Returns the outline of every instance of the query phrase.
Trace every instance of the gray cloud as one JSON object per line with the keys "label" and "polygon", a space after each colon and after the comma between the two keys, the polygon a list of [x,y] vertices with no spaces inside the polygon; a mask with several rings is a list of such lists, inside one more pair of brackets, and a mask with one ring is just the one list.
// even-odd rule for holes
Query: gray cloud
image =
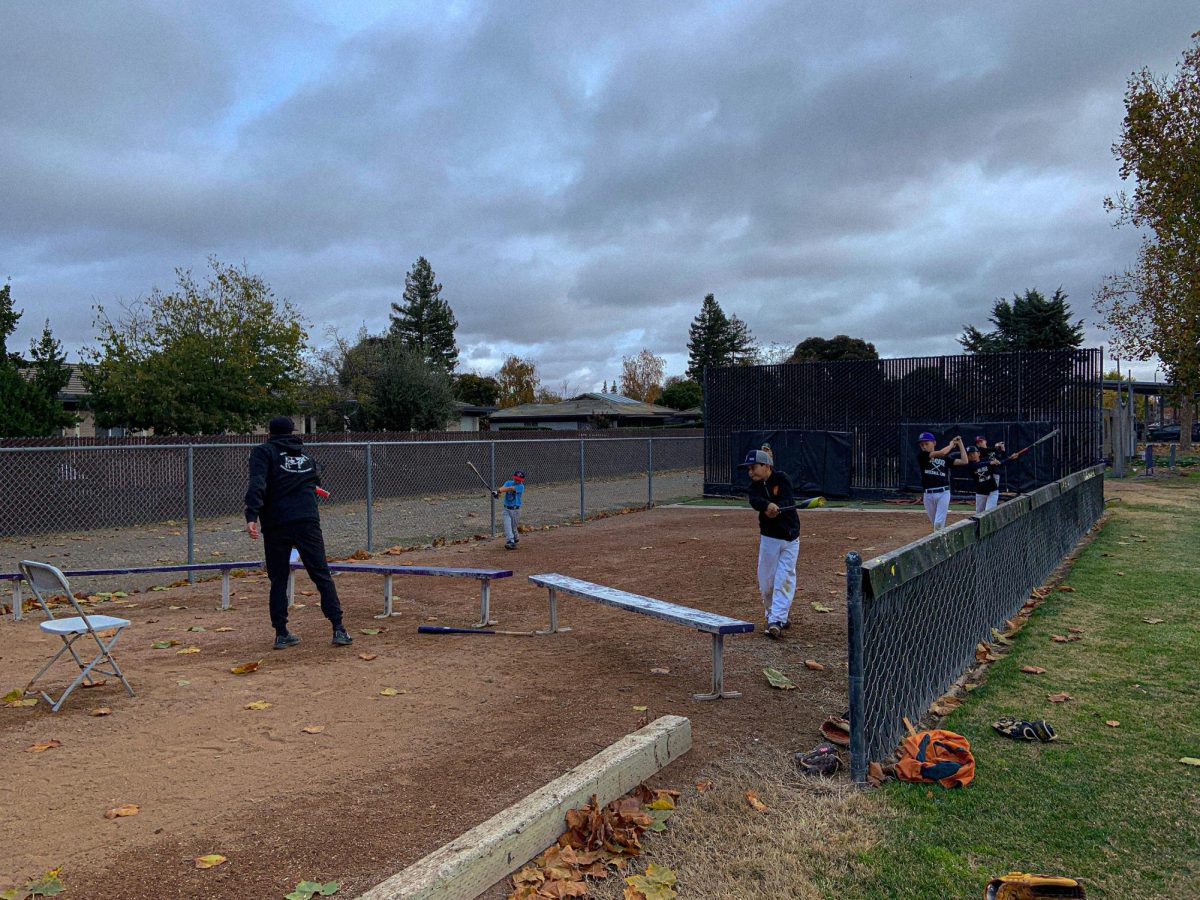
{"label": "gray cloud", "polygon": [[648,347],[683,369],[688,323],[709,291],[765,341],[790,345],[812,334],[849,333],[873,341],[888,356],[953,352],[964,321],[983,325],[993,299],[1032,287],[1065,289],[1098,342],[1089,301],[1102,276],[1133,259],[1135,235],[1111,229],[1100,200],[1121,186],[1109,147],[1119,134],[1127,75],[1144,65],[1165,73],[1179,57],[1196,25],[1190,3],[1160,2],[1151,18],[1141,2],[961,4],[952,8],[893,2],[853,9],[812,2],[555,4],[353,5],[298,1],[294,4],[8,3],[0,11],[8,51],[0,61],[1,266],[25,315],[16,346],[25,345],[45,317],[72,351],[91,339],[91,304],[112,305],[172,284],[175,266],[201,268],[208,254],[247,264],[305,313],[318,340],[327,328],[380,330],[416,256],[430,258],[459,319],[465,366],[486,369],[511,352],[535,356],[549,384],[613,377],[623,355]]}

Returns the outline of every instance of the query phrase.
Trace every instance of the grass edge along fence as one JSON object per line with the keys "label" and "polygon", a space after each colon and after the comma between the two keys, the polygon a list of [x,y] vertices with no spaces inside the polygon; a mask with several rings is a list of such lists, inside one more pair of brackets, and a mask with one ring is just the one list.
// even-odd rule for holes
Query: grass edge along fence
{"label": "grass edge along fence", "polygon": [[983,514],[976,515],[884,555],[864,561],[852,550],[846,557],[850,717],[851,727],[851,776],[856,783],[865,782],[868,762],[888,757],[904,735],[903,716],[915,721],[974,662],[977,643],[993,639],[990,631],[1014,615],[1100,517],[1103,511],[1103,466],[1097,465],[1077,472]]}

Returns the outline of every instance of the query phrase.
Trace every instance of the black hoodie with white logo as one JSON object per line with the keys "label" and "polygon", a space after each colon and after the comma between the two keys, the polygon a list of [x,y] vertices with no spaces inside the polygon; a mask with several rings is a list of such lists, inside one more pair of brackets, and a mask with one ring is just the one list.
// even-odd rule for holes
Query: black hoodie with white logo
{"label": "black hoodie with white logo", "polygon": [[315,463],[304,451],[301,438],[293,434],[272,436],[264,443],[253,448],[249,462],[249,484],[245,498],[245,516],[247,522],[260,520],[264,530],[276,524],[319,519],[315,489],[321,483]]}

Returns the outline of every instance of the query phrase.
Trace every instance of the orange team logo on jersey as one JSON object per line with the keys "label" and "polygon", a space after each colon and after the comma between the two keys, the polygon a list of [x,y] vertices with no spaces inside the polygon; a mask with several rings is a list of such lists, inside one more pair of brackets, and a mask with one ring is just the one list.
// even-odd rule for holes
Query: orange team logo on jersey
{"label": "orange team logo on jersey", "polygon": [[776,485],[772,487],[772,495],[774,496],[778,496],[779,491],[779,487],[780,486]]}

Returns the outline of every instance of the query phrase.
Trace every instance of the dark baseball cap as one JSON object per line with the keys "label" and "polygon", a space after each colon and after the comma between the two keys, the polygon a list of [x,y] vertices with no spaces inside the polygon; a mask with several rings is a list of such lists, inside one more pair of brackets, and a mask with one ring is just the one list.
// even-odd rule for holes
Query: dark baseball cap
{"label": "dark baseball cap", "polygon": [[764,450],[752,450],[748,452],[744,462],[738,468],[747,468],[756,464],[761,464],[773,466],[772,456]]}
{"label": "dark baseball cap", "polygon": [[928,432],[923,432],[918,436],[918,441],[936,441],[935,437],[932,433]]}
{"label": "dark baseball cap", "polygon": [[525,477],[525,474],[523,470],[516,470],[513,474],[513,478],[516,480],[523,481]]}
{"label": "dark baseball cap", "polygon": [[270,420],[268,432],[272,435],[284,435],[293,433],[295,428],[293,420],[289,417],[285,416],[276,416]]}
{"label": "dark baseball cap", "polygon": [[976,435],[974,439],[976,443],[977,442],[982,441],[986,441],[987,437],[984,435]]}
{"label": "dark baseball cap", "polygon": [[981,448],[975,445],[973,445],[966,448],[968,454],[977,454],[981,453]]}

